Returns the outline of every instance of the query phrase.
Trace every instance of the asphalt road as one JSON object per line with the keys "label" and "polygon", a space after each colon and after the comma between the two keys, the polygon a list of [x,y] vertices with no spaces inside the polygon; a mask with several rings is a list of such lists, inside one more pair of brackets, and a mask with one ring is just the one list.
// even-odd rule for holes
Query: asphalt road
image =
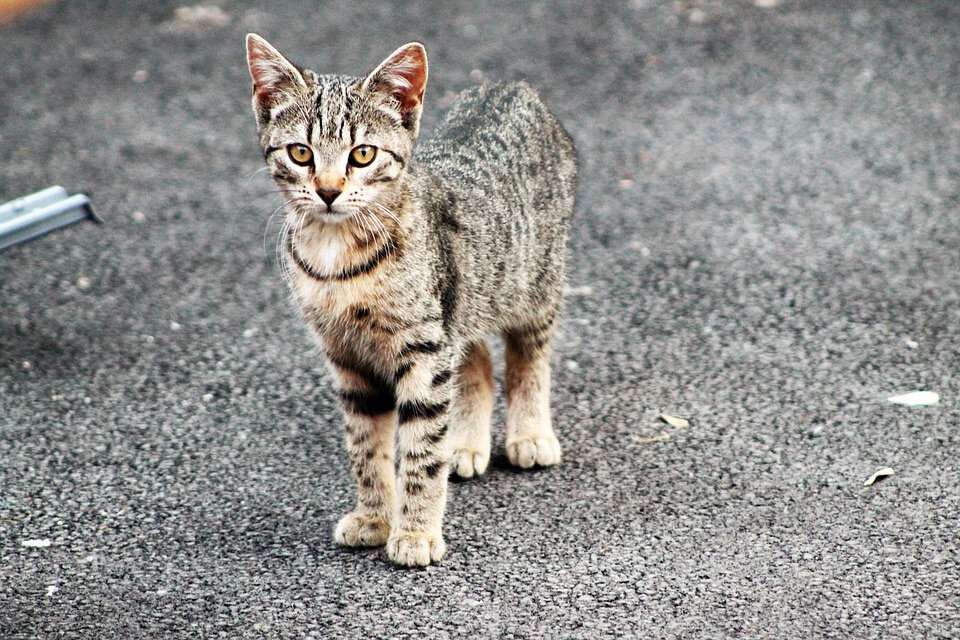
{"label": "asphalt road", "polygon": [[[57,2],[0,30],[0,201],[56,183],[91,194],[106,226],[78,226],[0,255],[0,638],[960,638],[960,415],[960,5],[951,1],[783,0],[774,8],[743,1],[528,2],[323,3],[224,1],[201,21],[174,18],[175,2]],[[571,248],[571,293],[555,360],[554,408],[566,462],[550,471],[516,473],[499,457],[484,479],[453,485],[446,524],[449,553],[443,564],[420,572],[393,569],[382,551],[345,552],[331,544],[331,528],[353,499],[329,382],[287,298],[273,257],[272,194],[256,147],[241,37],[255,29],[314,69],[359,73],[408,39],[425,40],[431,58],[425,136],[454,93],[484,78],[528,80],[539,88],[575,137],[582,160],[582,184]],[[896,407],[887,397],[911,390],[937,391],[937,407]],[[657,421],[661,411],[691,419],[684,430]],[[897,474],[868,488],[864,478],[889,465]]]}

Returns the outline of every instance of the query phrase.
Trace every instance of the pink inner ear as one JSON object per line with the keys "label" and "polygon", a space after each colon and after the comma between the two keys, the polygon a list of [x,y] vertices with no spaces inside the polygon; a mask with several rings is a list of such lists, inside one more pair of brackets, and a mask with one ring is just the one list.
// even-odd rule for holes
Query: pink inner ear
{"label": "pink inner ear", "polygon": [[409,110],[416,108],[422,101],[427,79],[427,67],[424,52],[421,47],[409,47],[399,53],[383,66],[375,83],[385,85],[393,96],[399,101],[402,109]]}
{"label": "pink inner ear", "polygon": [[269,104],[277,92],[296,84],[298,81],[290,64],[278,56],[279,54],[263,46],[258,42],[252,42],[248,51],[248,65],[254,86],[254,92],[258,103],[264,106]]}

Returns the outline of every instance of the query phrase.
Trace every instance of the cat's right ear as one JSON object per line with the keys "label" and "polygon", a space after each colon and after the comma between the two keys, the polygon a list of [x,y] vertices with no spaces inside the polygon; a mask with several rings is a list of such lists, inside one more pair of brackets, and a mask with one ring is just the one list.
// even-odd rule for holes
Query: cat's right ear
{"label": "cat's right ear", "polygon": [[258,114],[269,113],[272,108],[289,101],[296,95],[308,88],[300,71],[275,48],[259,35],[251,33],[246,36],[246,48],[248,68],[253,82],[253,108]]}

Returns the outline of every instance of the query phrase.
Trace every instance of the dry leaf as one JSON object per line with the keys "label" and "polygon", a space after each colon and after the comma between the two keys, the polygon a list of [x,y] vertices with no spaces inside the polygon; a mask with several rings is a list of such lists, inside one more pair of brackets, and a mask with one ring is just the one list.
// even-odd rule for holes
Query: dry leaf
{"label": "dry leaf", "polygon": [[874,472],[871,476],[864,481],[864,486],[870,486],[874,484],[877,480],[891,476],[895,474],[895,470],[889,467],[883,467]]}
{"label": "dry leaf", "polygon": [[935,392],[925,391],[913,391],[905,394],[889,397],[888,401],[895,404],[910,406],[927,406],[939,404],[939,394]]}
{"label": "dry leaf", "polygon": [[687,419],[666,414],[661,413],[659,416],[660,419],[671,426],[677,428],[686,428],[689,426],[689,422]]}

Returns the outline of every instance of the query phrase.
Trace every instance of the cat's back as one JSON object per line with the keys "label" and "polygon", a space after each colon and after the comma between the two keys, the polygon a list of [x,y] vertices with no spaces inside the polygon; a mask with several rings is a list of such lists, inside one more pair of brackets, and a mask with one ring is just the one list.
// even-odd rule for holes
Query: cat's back
{"label": "cat's back", "polygon": [[435,133],[417,149],[417,161],[453,186],[469,192],[479,188],[492,195],[491,189],[509,188],[514,185],[536,190],[538,183],[545,182],[572,192],[576,178],[576,155],[572,140],[535,90],[525,81],[486,84],[466,90],[459,95]]}

